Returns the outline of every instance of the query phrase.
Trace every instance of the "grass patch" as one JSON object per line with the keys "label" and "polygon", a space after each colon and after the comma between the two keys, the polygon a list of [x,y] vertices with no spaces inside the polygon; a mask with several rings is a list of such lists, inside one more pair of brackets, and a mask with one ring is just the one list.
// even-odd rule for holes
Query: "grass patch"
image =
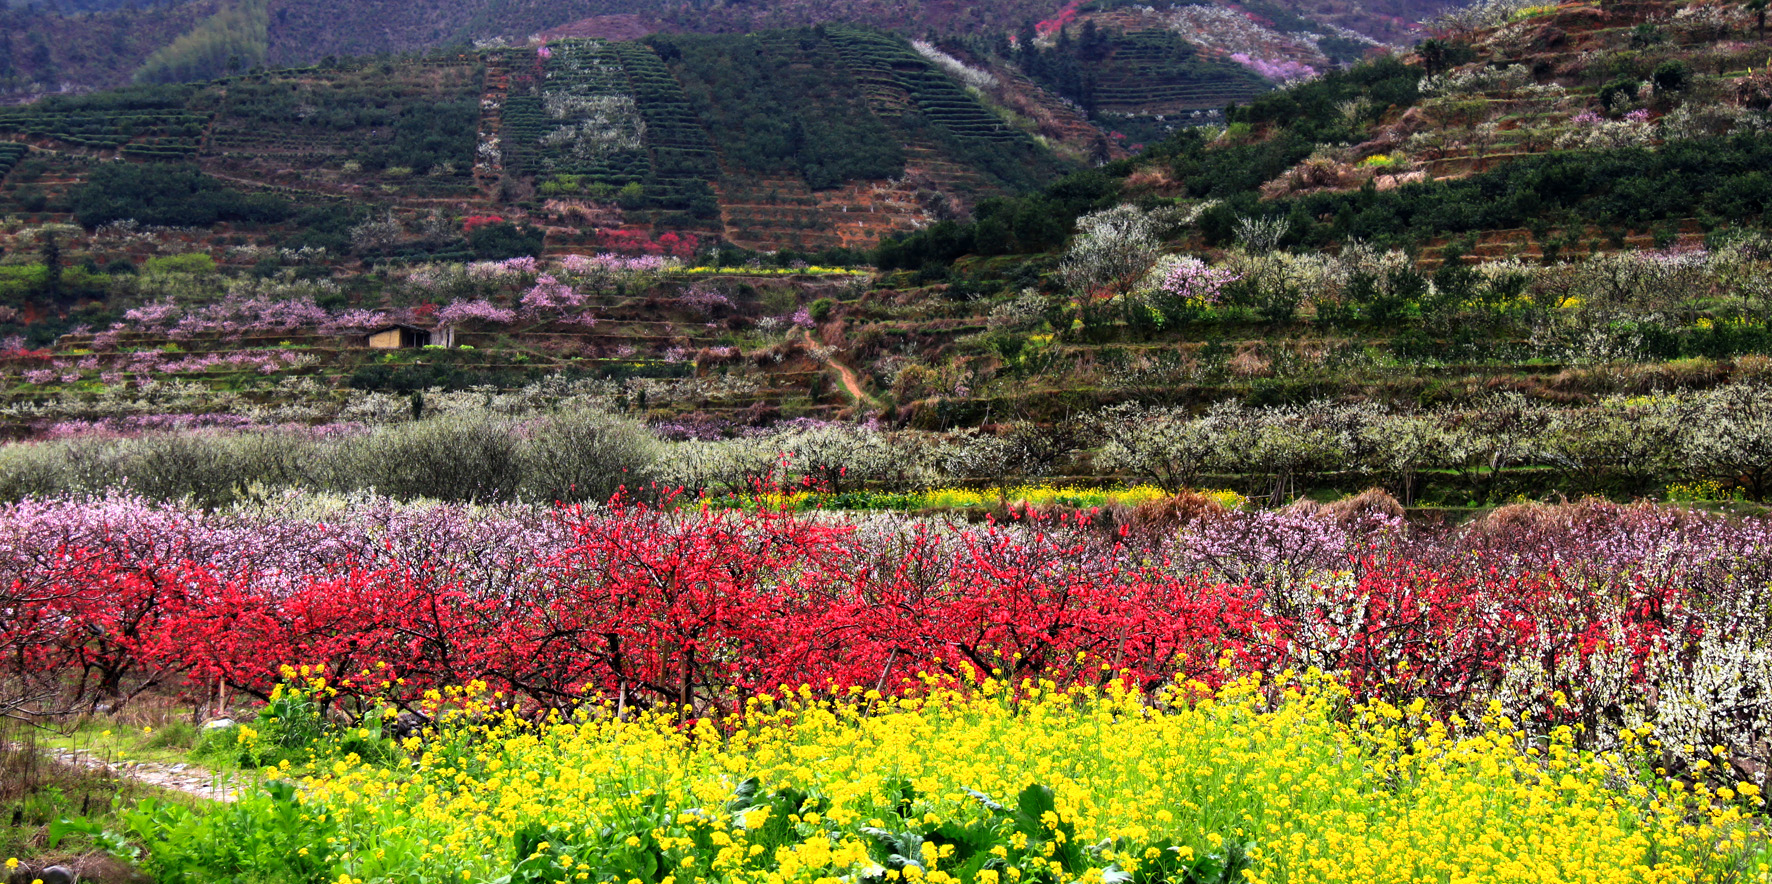
{"label": "grass patch", "polygon": [[140,880],[129,867],[109,857],[94,836],[78,832],[69,833],[51,846],[51,826],[63,818],[85,817],[107,826],[117,821],[118,810],[148,798],[190,805],[202,803],[197,799],[113,775],[108,771],[58,760],[52,753],[62,739],[48,731],[0,718],[0,815],[9,825],[0,826],[0,860],[15,858],[34,871],[60,863],[81,872],[82,880],[104,882]]}

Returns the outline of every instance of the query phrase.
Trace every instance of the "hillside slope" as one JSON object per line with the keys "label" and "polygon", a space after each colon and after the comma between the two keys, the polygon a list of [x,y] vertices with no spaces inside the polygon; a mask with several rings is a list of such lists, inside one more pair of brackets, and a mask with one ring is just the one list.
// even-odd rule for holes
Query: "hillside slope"
{"label": "hillside slope", "polygon": [[1772,349],[1767,310],[1772,261],[1772,82],[1762,65],[1771,49],[1753,12],[1730,3],[1497,4],[1409,56],[1384,58],[1261,96],[1231,111],[1227,127],[1182,130],[1134,157],[1071,176],[1040,194],[985,204],[970,222],[935,226],[886,244],[876,253],[887,282],[867,306],[846,312],[840,334],[876,391],[891,390],[902,417],[931,428],[1024,415],[1048,422],[1126,400],[1200,407],[1223,400],[1300,404],[1325,397],[1406,407],[1510,391],[1560,402],[1717,383],[1755,369]]}
{"label": "hillside slope", "polygon": [[[1226,128],[1185,130],[1099,175],[1103,196],[1172,203],[1196,219],[1190,227],[1195,247],[1223,247],[1237,240],[1237,219],[1266,219],[1285,229],[1279,246],[1323,248],[1354,240],[1419,249],[1430,264],[1450,241],[1495,257],[1509,251],[1538,259],[1681,236],[1729,225],[1759,225],[1765,195],[1756,164],[1766,147],[1772,84],[1762,63],[1771,47],[1751,10],[1730,3],[1568,3],[1536,6],[1495,2],[1410,55],[1387,57],[1256,97],[1231,112]],[[1026,245],[1054,244],[1049,236],[1022,243],[993,234],[980,244],[933,231],[906,243],[911,266],[980,246],[983,255],[1012,253]],[[992,230],[1018,208],[1005,205],[979,218],[979,232]],[[1099,205],[1072,201],[1070,214]]]}
{"label": "hillside slope", "polygon": [[[388,238],[408,245],[439,238],[426,219],[490,216],[547,230],[549,248],[597,248],[611,240],[673,233],[767,249],[867,248],[884,235],[962,214],[980,199],[1037,188],[1072,165],[1046,145],[1080,158],[1100,136],[1061,102],[1031,87],[1018,95],[1039,119],[1018,117],[985,93],[975,93],[900,38],[856,28],[736,36],[656,37],[644,42],[570,40],[533,47],[251,74],[205,84],[142,87],[81,97],[55,97],[0,113],[0,137],[35,148],[0,184],[0,210],[39,220],[105,221],[75,203],[77,192],[112,160],[185,163],[228,185],[286,200],[290,231],[339,251],[338,231],[377,213],[405,227]],[[124,181],[108,171],[100,183]]]}
{"label": "hillside slope", "polygon": [[[1333,472],[1351,493],[1373,473],[1345,473],[1341,462],[1372,463],[1402,499],[1432,485],[1436,502],[1505,501],[1519,493],[1659,490],[1670,428],[1712,389],[1753,402],[1772,364],[1772,88],[1755,60],[1768,50],[1752,13],[1722,3],[1495,5],[1410,56],[1383,57],[1251,99],[1218,126],[1193,127],[1025,194],[1016,178],[1035,132],[1088,129],[1014,74],[1023,45],[1057,52],[1067,29],[997,47],[833,27],[741,36],[662,35],[635,44],[577,41],[415,61],[312,69],[42,103],[5,117],[21,139],[0,145],[10,219],[0,230],[0,420],[20,434],[289,424],[407,422],[415,408],[545,410],[573,397],[602,397],[681,437],[742,436],[784,418],[855,418],[949,433],[982,476],[1023,452],[1079,450],[1070,476],[1121,470],[1201,471],[1201,445],[1262,476],[1275,498]],[[826,264],[859,255],[742,254],[686,241],[685,233],[743,242],[862,243],[861,224],[893,225],[921,226],[872,252],[878,272]],[[394,321],[453,336],[454,346],[371,351],[364,332]],[[1146,454],[1092,447],[1090,432],[1150,429]],[[1069,32],[1076,52],[1104,41],[1100,24]],[[1502,449],[1467,445],[1469,425],[1481,424]]]}
{"label": "hillside slope", "polygon": [[[262,47],[211,51],[204,60],[213,76],[230,72],[229,64],[251,67],[258,53],[272,66],[305,66],[332,57],[418,52],[491,40],[522,42],[535,35],[631,40],[649,33],[744,33],[838,23],[877,28],[912,36],[987,38],[1039,22],[1066,22],[1081,14],[1147,8],[1117,0],[982,0],[861,0],[839,4],[816,4],[795,0],[684,2],[677,0],[572,0],[544,3],[533,0],[469,0],[461,3],[421,4],[406,0],[366,0],[344,3],[333,0],[268,0],[263,4],[268,24]],[[253,5],[253,0],[179,0],[155,4],[111,3],[96,0],[65,14],[34,5],[0,9],[0,100],[124,85],[152,53],[203,27],[202,23],[223,11]],[[1379,4],[1351,4],[1338,0],[1310,0],[1285,6],[1259,0],[1239,4],[1173,7],[1190,18],[1189,32],[1205,30],[1204,45],[1224,42],[1254,27],[1291,43],[1326,44],[1338,58],[1353,58],[1371,41],[1406,44],[1419,35],[1418,21],[1450,5],[1440,0],[1392,0]]]}

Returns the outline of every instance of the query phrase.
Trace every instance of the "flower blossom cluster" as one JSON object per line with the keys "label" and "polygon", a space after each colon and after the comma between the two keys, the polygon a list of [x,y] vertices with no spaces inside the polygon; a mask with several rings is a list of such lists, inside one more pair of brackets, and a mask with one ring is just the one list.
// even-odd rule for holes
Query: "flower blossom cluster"
{"label": "flower blossom cluster", "polygon": [[1318,77],[1318,71],[1311,65],[1286,59],[1266,59],[1239,52],[1231,55],[1231,60],[1248,68],[1264,78],[1280,83],[1291,83]]}
{"label": "flower blossom cluster", "polygon": [[482,280],[496,280],[536,274],[538,270],[536,258],[527,256],[495,261],[479,261],[468,265],[468,273],[471,278]]}

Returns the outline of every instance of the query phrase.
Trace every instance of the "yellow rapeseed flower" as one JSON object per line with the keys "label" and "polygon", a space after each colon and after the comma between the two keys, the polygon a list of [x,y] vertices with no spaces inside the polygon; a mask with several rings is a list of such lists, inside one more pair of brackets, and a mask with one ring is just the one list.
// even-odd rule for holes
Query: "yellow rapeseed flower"
{"label": "yellow rapeseed flower", "polygon": [[[921,695],[893,698],[792,686],[717,723],[702,717],[688,727],[667,713],[627,711],[625,718],[598,704],[538,726],[481,712],[460,716],[397,776],[354,760],[312,780],[303,799],[336,820],[340,850],[354,853],[351,875],[423,882],[488,879],[508,873],[512,834],[534,825],[547,829],[563,864],[581,842],[653,856],[681,880],[719,879],[740,884],[812,884],[865,878],[1010,884],[1029,879],[1100,882],[1111,866],[1130,875],[1237,847],[1250,859],[1244,880],[1291,884],[1539,881],[1590,884],[1695,881],[1766,858],[1764,843],[1738,807],[1633,776],[1633,758],[1580,752],[1569,727],[1528,735],[1524,718],[1497,707],[1472,728],[1432,719],[1424,702],[1354,704],[1345,688],[1313,672],[1273,681],[1251,676],[1214,691],[1193,683],[1149,697],[1115,680],[1102,687],[1063,687],[1049,681],[953,688],[932,677]],[[950,827],[997,832],[986,872],[927,835]],[[1018,827],[986,804],[1012,808],[1034,783],[1051,791],[1032,828]],[[871,830],[916,834],[898,861]],[[589,878],[627,880],[626,872],[587,855]],[[731,806],[742,782],[755,778],[749,803]],[[1756,797],[1744,783],[1732,794]]]}

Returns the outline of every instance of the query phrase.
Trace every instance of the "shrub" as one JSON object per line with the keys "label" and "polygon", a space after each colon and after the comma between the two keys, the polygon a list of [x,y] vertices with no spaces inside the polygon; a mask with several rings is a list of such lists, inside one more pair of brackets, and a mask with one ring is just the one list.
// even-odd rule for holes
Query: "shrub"
{"label": "shrub", "polygon": [[544,241],[544,231],[526,225],[522,226],[506,221],[496,221],[475,226],[468,234],[468,242],[476,258],[482,260],[499,260],[542,255]]}
{"label": "shrub", "polygon": [[348,442],[330,458],[336,471],[326,478],[329,485],[340,490],[371,488],[396,497],[481,502],[514,498],[523,484],[519,441],[512,420],[484,412],[465,415],[436,416],[420,421],[387,427]]}
{"label": "shrub", "polygon": [[82,225],[91,228],[118,221],[133,220],[145,225],[177,227],[207,227],[219,222],[272,223],[286,219],[293,211],[289,203],[280,197],[236,191],[189,165],[114,163],[101,164],[74,194],[73,211]]}
{"label": "shrub", "polygon": [[660,455],[658,442],[642,425],[630,420],[591,410],[573,410],[550,415],[540,426],[530,432],[523,445],[520,458],[525,496],[533,500],[571,502],[605,502],[624,485],[635,490],[645,486]]}
{"label": "shrub", "polygon": [[1659,64],[1652,73],[1651,80],[1657,93],[1665,94],[1684,91],[1691,82],[1693,74],[1690,65],[1679,59],[1670,59]]}

